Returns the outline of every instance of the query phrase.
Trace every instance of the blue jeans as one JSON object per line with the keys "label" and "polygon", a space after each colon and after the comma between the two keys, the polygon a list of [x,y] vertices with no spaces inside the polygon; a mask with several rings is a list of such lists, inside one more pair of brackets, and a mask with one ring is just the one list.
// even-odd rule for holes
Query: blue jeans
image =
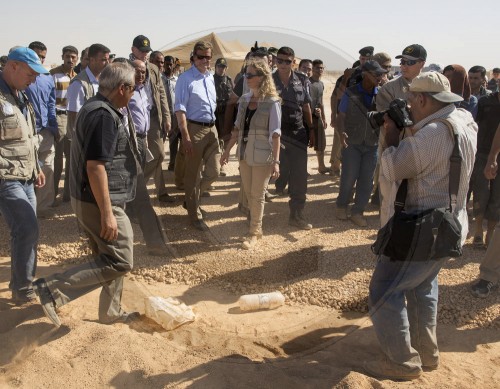
{"label": "blue jeans", "polygon": [[0,182],[0,210],[10,230],[11,236],[11,279],[8,287],[16,294],[23,296],[32,293],[32,282],[35,274],[37,258],[36,256],[38,236],[39,234],[37,217],[36,216],[36,196],[34,190],[34,185],[32,180],[28,181],[6,180],[2,179]]}
{"label": "blue jeans", "polygon": [[406,261],[391,261],[388,257],[381,255],[378,261],[370,283],[369,292],[369,302],[370,314],[378,340],[384,353],[393,363],[410,368],[426,366],[436,366],[439,362],[439,354],[436,336],[438,293],[438,284],[437,275],[448,258],[443,258],[435,260],[412,262]]}
{"label": "blue jeans", "polygon": [[336,203],[337,207],[342,208],[346,208],[348,204],[353,187],[356,183],[356,189],[355,202],[351,212],[354,214],[362,214],[369,200],[373,187],[373,181],[374,173],[377,162],[377,146],[355,145],[350,145],[342,150],[342,166],[339,193]]}

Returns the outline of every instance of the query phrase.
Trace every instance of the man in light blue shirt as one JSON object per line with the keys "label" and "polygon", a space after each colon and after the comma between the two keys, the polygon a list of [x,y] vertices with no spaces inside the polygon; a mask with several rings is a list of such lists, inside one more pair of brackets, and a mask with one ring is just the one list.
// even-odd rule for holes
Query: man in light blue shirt
{"label": "man in light blue shirt", "polygon": [[[54,171],[55,141],[58,134],[58,126],[56,116],[56,110],[55,106],[56,100],[55,84],[52,77],[47,74],[40,74],[36,79],[25,91],[34,109],[36,118],[36,128],[39,145],[38,158],[43,172],[46,178],[46,185],[36,189],[37,207],[37,217],[48,217],[53,214],[53,210],[52,206],[54,198]],[[36,41],[29,44],[29,48],[36,52],[42,64],[44,63],[47,51],[47,47],[41,42]]]}
{"label": "man in light blue shirt", "polygon": [[[192,58],[192,67],[180,75],[175,88],[175,103],[174,107],[178,123],[182,136],[182,146],[186,155],[184,179],[185,199],[186,206],[191,223],[198,230],[205,231],[209,229],[205,223],[199,206],[200,202],[200,194],[207,190],[219,175],[219,163],[220,153],[217,132],[215,125],[216,93],[213,75],[209,71],[210,61],[212,57],[212,45],[208,42],[200,41],[195,44]],[[200,171],[203,164],[205,168],[201,180],[199,179]]]}

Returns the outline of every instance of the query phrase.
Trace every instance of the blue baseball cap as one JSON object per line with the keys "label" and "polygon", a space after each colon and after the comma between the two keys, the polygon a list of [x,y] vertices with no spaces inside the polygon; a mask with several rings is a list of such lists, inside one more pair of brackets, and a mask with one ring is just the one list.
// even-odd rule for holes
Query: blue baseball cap
{"label": "blue baseball cap", "polygon": [[29,48],[25,47],[19,47],[11,52],[8,56],[8,60],[23,62],[27,64],[31,69],[38,73],[43,74],[48,74],[49,72],[42,64],[36,52]]}

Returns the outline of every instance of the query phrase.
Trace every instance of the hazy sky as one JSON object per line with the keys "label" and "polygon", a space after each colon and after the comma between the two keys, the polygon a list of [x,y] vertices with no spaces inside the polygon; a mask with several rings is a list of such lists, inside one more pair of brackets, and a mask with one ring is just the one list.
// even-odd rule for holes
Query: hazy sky
{"label": "hazy sky", "polygon": [[[150,39],[153,49],[159,49],[185,36],[190,36],[193,40],[198,31],[201,35],[212,30],[222,29],[227,32],[229,26],[236,26],[235,30],[245,26],[266,26],[275,31],[280,30],[292,35],[296,32],[303,37],[305,33],[314,42],[328,42],[333,51],[336,46],[353,59],[357,58],[359,48],[369,45],[374,46],[376,51],[386,51],[393,57],[399,54],[405,46],[414,43],[422,44],[428,51],[427,64],[437,62],[443,65],[455,63],[463,65],[466,69],[477,64],[485,66],[488,70],[500,66],[499,42],[495,27],[497,2],[486,0],[474,4],[470,1],[457,1],[450,3],[435,0],[405,1],[341,1],[326,0],[306,1],[266,0],[238,1],[232,0],[202,1],[196,0],[184,1],[90,0],[66,3],[58,1],[19,1],[3,0],[1,6],[2,19],[0,41],[0,55],[6,54],[13,45],[28,45],[31,41],[40,40],[48,46],[47,64],[60,62],[60,51],[63,46],[71,44],[81,49],[93,43],[103,43],[119,56],[128,56],[133,38],[142,33]],[[297,56],[301,56],[300,48],[295,48]]]}

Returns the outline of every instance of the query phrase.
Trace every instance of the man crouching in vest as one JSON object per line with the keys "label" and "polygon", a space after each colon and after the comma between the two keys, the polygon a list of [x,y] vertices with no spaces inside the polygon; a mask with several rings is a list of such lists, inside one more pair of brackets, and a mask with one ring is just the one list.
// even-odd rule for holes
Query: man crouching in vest
{"label": "man crouching in vest", "polygon": [[35,289],[46,315],[57,326],[61,325],[56,309],[102,286],[99,304],[99,322],[106,324],[131,321],[139,316],[138,312],[130,313],[124,312],[121,307],[121,299],[124,275],[133,268],[133,231],[129,220],[125,212],[125,205],[135,197],[138,160],[137,144],[132,119],[122,114],[119,109],[127,106],[134,92],[135,84],[135,71],[128,63],[113,63],[103,70],[99,79],[99,93],[85,103],[78,115],[75,134],[72,143],[70,171],[70,185],[71,203],[80,224],[88,235],[95,258],[91,261],[67,270],[63,273],[39,279],[35,282]]}
{"label": "man crouching in vest", "polygon": [[32,282],[36,271],[36,255],[38,236],[38,224],[36,214],[36,199],[34,187],[43,187],[45,183],[45,177],[37,163],[37,142],[35,126],[35,114],[26,96],[22,91],[35,81],[36,77],[41,73],[48,74],[34,51],[25,47],[20,47],[10,52],[6,65],[0,75],[0,210],[10,230],[11,236],[11,279],[8,287],[12,290],[12,299],[15,304],[20,305],[36,300],[33,290]]}

